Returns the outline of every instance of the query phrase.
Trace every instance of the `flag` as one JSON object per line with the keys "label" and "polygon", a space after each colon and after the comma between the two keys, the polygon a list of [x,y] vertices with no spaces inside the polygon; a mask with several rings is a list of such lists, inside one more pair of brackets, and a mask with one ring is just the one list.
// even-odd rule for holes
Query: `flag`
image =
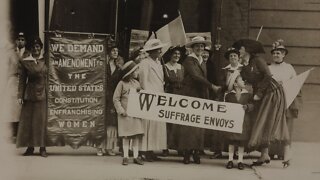
{"label": "flag", "polygon": [[284,81],[282,85],[284,90],[286,102],[287,108],[288,108],[296,97],[303,85],[306,79],[310,73],[311,69],[312,70],[314,69],[312,68],[303,73],[290,79],[291,80]]}
{"label": "flag", "polygon": [[182,20],[181,15],[178,16],[178,17],[170,22],[166,25],[157,30],[156,33],[157,38],[161,40],[161,42],[169,44],[167,45],[169,46],[162,48],[163,52],[166,52],[167,48],[168,50],[170,46],[178,46],[178,45],[182,46],[186,44],[187,42],[186,34],[185,31]]}

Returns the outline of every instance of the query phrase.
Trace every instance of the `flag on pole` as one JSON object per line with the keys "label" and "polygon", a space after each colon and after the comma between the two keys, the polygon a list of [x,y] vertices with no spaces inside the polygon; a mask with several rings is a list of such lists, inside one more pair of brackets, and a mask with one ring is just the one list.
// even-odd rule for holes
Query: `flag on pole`
{"label": "flag on pole", "polygon": [[178,17],[169,23],[158,30],[157,29],[156,34],[157,38],[161,40],[161,42],[169,44],[167,45],[169,46],[162,48],[163,52],[166,52],[169,47],[172,46],[178,46],[178,45],[182,46],[186,44],[187,42],[186,34],[185,31],[182,20],[181,15],[178,16]]}
{"label": "flag on pole", "polygon": [[299,75],[294,77],[287,81],[284,81],[282,85],[284,90],[286,102],[287,108],[289,107],[298,94],[310,72],[310,71],[314,69],[312,68]]}

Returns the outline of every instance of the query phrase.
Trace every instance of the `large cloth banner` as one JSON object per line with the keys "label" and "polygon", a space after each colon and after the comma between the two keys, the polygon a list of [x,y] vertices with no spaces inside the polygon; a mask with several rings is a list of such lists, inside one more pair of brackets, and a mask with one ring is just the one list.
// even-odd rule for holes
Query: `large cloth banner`
{"label": "large cloth banner", "polygon": [[244,110],[242,105],[233,103],[221,102],[185,96],[177,95],[166,93],[158,93],[146,91],[143,90],[139,92],[131,88],[129,95],[127,111],[128,116],[157,121],[203,128],[224,131],[237,133],[241,133],[244,115]]}
{"label": "large cloth banner", "polygon": [[78,37],[74,38],[70,37],[51,37],[49,40],[49,59],[48,64],[49,68],[48,83],[48,122],[47,126],[48,132],[48,144],[58,146],[69,145],[74,148],[77,148],[84,145],[89,146],[96,146],[100,144],[104,135],[105,94],[105,39],[91,39]]}

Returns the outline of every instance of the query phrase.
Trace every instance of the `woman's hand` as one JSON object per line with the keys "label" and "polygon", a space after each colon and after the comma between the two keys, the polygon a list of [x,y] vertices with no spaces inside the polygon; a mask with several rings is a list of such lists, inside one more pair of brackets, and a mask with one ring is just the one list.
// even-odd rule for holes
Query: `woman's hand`
{"label": "woman's hand", "polygon": [[260,99],[262,98],[257,95],[254,95],[253,99],[256,101],[262,100]]}
{"label": "woman's hand", "polygon": [[214,92],[218,94],[219,93],[221,92],[222,88],[223,87],[219,86],[212,84],[212,88]]}
{"label": "woman's hand", "polygon": [[128,115],[126,114],[128,113],[124,112],[120,114],[121,116],[126,117]]}
{"label": "woman's hand", "polygon": [[247,105],[244,105],[242,106],[245,111],[247,111],[248,107]]}
{"label": "woman's hand", "polygon": [[23,103],[23,99],[19,98],[18,101],[18,103],[22,105]]}

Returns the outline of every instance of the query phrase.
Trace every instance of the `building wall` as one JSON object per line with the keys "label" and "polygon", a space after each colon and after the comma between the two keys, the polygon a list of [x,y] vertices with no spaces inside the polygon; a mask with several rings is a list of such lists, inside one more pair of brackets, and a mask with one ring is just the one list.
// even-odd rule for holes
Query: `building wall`
{"label": "building wall", "polygon": [[294,136],[294,140],[303,141],[320,141],[320,131],[318,131],[318,127],[320,127],[320,122],[318,117],[320,117],[320,67],[320,10],[320,2],[307,0],[251,0],[250,15],[249,21],[250,23],[249,36],[255,38],[257,35],[261,26],[263,25],[263,29],[259,40],[264,44],[266,52],[264,56],[267,61],[271,61],[271,56],[270,52],[272,43],[276,40],[280,38],[284,40],[289,53],[286,57],[285,61],[292,64],[297,72],[300,73],[312,67],[316,67],[311,73],[302,89],[304,104],[299,120],[295,122]]}

